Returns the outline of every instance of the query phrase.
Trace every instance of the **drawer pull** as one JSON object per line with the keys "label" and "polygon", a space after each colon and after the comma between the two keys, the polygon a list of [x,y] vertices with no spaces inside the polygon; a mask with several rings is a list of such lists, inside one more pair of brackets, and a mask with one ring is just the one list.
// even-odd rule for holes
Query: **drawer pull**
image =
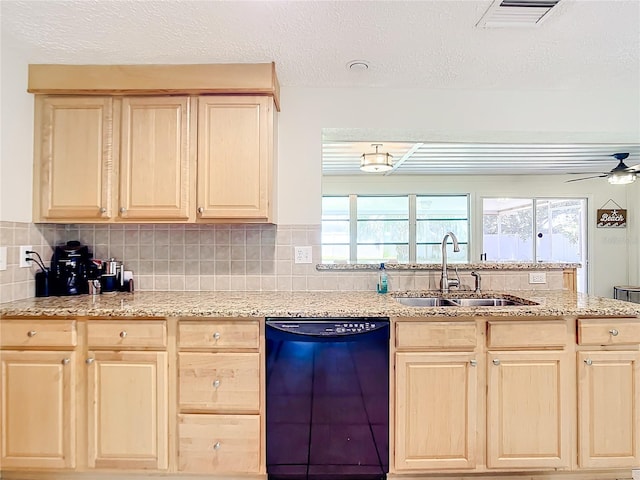
{"label": "drawer pull", "polygon": [[591,366],[593,362],[592,361],[591,359],[588,359],[584,360],[584,362],[587,366]]}
{"label": "drawer pull", "polygon": [[85,361],[86,364],[91,365],[94,361],[96,359],[92,358],[87,358]]}
{"label": "drawer pull", "polygon": [[37,332],[38,331],[32,330],[31,330],[27,333],[28,337],[32,337],[36,336]]}
{"label": "drawer pull", "polygon": [[619,332],[617,329],[612,329],[608,331],[610,332],[609,333],[613,336],[618,336]]}
{"label": "drawer pull", "polygon": [[493,362],[493,364],[497,366],[498,365],[500,365],[500,360],[498,359],[494,359]]}
{"label": "drawer pull", "polygon": [[119,336],[124,339],[127,335],[127,332],[123,330],[123,331],[120,332]]}
{"label": "drawer pull", "polygon": [[221,447],[221,445],[219,441],[217,442],[213,445],[213,449],[215,450],[219,450]]}
{"label": "drawer pull", "polygon": [[199,214],[203,214],[204,210],[204,208],[203,207],[199,207],[197,210]]}
{"label": "drawer pull", "polygon": [[70,359],[68,358],[64,358],[61,363],[64,365],[68,365],[70,363]]}
{"label": "drawer pull", "polygon": [[477,366],[477,360],[470,360],[470,365],[474,367]]}
{"label": "drawer pull", "polygon": [[213,337],[215,340],[219,340],[221,336],[219,332],[215,332],[213,335]]}
{"label": "drawer pull", "polygon": [[217,379],[212,383],[213,387],[217,389],[220,385],[220,380]]}

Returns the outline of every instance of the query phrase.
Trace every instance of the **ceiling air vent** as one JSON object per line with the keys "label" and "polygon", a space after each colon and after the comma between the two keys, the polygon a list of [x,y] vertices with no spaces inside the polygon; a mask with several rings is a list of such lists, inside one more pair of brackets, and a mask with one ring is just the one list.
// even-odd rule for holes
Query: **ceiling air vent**
{"label": "ceiling air vent", "polygon": [[547,18],[548,14],[561,0],[496,0],[485,13],[476,26],[485,28],[500,27],[530,27],[539,25],[543,19]]}

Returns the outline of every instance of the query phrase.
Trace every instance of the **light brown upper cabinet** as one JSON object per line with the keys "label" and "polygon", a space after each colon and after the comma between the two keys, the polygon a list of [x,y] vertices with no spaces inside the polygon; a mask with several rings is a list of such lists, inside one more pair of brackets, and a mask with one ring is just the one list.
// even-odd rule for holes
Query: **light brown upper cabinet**
{"label": "light brown upper cabinet", "polygon": [[108,221],[112,216],[111,196],[114,155],[113,99],[109,97],[77,97],[37,96],[35,104],[34,177],[34,221],[58,222],[63,221],[95,222]]}
{"label": "light brown upper cabinet", "polygon": [[273,222],[275,142],[275,116],[278,104],[279,88],[273,64],[224,65],[65,66],[61,65],[31,65],[29,71],[29,91],[36,94],[34,180],[34,221],[60,223],[140,222]]}
{"label": "light brown upper cabinet", "polygon": [[197,188],[198,218],[203,219],[244,219],[250,221],[269,221],[272,217],[272,201],[273,125],[274,104],[270,97],[228,97],[207,96],[198,98],[198,175]]}
{"label": "light brown upper cabinet", "polygon": [[191,129],[191,99],[185,95],[174,97],[123,97],[122,102],[118,216],[124,220],[179,220],[186,221],[193,217],[192,179],[195,174],[195,129]]}

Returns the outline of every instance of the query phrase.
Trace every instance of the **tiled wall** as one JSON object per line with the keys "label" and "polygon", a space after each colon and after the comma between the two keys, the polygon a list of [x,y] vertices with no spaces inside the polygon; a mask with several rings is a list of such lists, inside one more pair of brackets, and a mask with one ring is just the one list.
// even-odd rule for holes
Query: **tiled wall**
{"label": "tiled wall", "polygon": [[[19,245],[32,245],[49,265],[53,246],[75,239],[89,246],[95,258],[106,259],[113,257],[124,262],[126,270],[133,270],[135,290],[205,291],[221,291],[244,290],[248,291],[361,290],[375,291],[377,276],[376,271],[316,271],[315,264],[320,262],[320,227],[316,225],[277,226],[271,225],[191,225],[143,224],[121,225],[59,225],[0,222],[0,245],[8,246],[8,269],[0,272],[0,302],[32,297],[35,287],[33,277],[38,268],[18,268]],[[562,289],[562,275],[560,271],[547,273],[547,285],[528,285],[528,272],[506,271],[482,272],[482,285],[484,290]],[[440,271],[389,271],[389,290],[437,289],[439,285]],[[296,264],[293,260],[294,246],[312,246],[313,264]],[[471,289],[475,280],[465,271],[461,276],[463,288]]]}

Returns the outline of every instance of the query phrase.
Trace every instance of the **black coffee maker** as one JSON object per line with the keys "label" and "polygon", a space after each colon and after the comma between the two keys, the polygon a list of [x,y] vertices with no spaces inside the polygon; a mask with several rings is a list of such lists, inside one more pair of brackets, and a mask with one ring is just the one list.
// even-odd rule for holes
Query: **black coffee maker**
{"label": "black coffee maker", "polygon": [[88,293],[88,279],[92,274],[93,262],[91,262],[92,256],[87,247],[76,241],[69,241],[64,245],[56,246],[51,262],[52,288],[53,295],[72,295]]}

